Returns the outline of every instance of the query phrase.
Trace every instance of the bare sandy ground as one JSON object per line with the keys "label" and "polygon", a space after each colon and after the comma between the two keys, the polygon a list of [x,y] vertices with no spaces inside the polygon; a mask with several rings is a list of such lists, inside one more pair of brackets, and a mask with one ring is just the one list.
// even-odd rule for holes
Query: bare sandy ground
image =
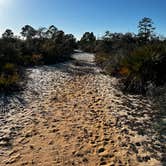
{"label": "bare sandy ground", "polygon": [[2,127],[0,127],[1,131],[0,142],[0,165],[5,166],[5,165],[18,166],[24,165],[47,166],[68,166],[72,165],[89,166],[105,165],[110,166],[158,166],[163,165],[161,161],[164,157],[162,151],[162,145],[158,140],[157,134],[153,129],[153,115],[155,112],[152,102],[141,96],[126,95],[116,88],[118,80],[102,74],[99,69],[95,66],[93,54],[78,53],[73,56],[76,60],[63,64],[59,66],[39,68],[33,69],[29,71],[29,81],[27,85],[27,89],[22,96],[24,99],[28,96],[27,103],[19,108],[15,114],[14,110],[4,115],[5,119],[1,116],[2,121],[4,122]]}

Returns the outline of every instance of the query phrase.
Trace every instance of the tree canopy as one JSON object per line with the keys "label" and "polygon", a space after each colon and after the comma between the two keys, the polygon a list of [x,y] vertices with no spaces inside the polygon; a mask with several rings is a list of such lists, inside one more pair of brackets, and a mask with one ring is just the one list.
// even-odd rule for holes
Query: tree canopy
{"label": "tree canopy", "polygon": [[140,21],[139,20],[138,31],[138,35],[143,42],[147,42],[153,38],[155,34],[154,33],[155,27],[152,25],[154,24],[152,20],[152,19],[145,17]]}

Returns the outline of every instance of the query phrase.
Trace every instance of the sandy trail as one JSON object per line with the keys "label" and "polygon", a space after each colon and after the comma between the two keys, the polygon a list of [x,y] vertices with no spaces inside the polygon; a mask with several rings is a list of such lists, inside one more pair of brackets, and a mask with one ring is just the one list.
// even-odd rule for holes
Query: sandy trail
{"label": "sandy trail", "polygon": [[[148,128],[152,123],[151,113],[153,109],[151,103],[145,98],[138,96],[125,95],[116,88],[117,80],[108,76],[101,74],[94,62],[94,54],[79,53],[72,56],[76,59],[55,68],[50,69],[46,67],[44,70],[36,70],[29,75],[32,79],[30,85],[35,86],[37,95],[30,95],[32,99],[36,96],[36,100],[32,101],[18,113],[11,120],[6,122],[6,130],[14,131],[7,126],[15,125],[19,128],[11,141],[6,135],[2,136],[1,143],[2,149],[0,155],[0,165],[9,165],[18,166],[22,165],[61,166],[75,165],[90,166],[103,165],[114,166],[129,165],[133,166],[140,165],[161,165],[160,161],[162,157],[161,151],[154,147],[156,139],[154,131],[148,130]],[[5,143],[10,143],[10,146],[5,146]],[[47,74],[43,73],[47,69]],[[47,77],[47,82],[43,79]]]}

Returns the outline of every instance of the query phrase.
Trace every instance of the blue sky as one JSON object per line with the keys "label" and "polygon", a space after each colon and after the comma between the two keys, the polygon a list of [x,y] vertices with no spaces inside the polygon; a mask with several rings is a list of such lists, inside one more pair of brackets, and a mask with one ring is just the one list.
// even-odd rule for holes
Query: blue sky
{"label": "blue sky", "polygon": [[128,31],[137,33],[137,25],[139,20],[145,16],[152,18],[155,24],[157,33],[166,36],[166,0],[0,0],[0,33],[4,32],[6,28],[10,28],[17,33],[21,31],[21,27],[27,24],[29,24],[36,28],[44,26],[46,27],[53,24],[59,29],[63,29],[67,33],[73,33],[78,39],[85,31],[93,31],[96,36],[101,36],[106,30],[110,30],[112,32],[128,32]]}

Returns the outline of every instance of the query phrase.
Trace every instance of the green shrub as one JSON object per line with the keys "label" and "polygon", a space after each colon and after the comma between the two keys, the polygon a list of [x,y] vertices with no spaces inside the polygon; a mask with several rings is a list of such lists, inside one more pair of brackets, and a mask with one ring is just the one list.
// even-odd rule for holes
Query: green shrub
{"label": "green shrub", "polygon": [[98,52],[100,53],[96,53],[95,60],[97,64],[101,67],[104,67],[108,62],[110,57],[109,54],[105,53]]}
{"label": "green shrub", "polygon": [[122,76],[126,76],[125,83],[125,89],[129,90],[129,91],[141,93],[145,93],[148,82],[150,82],[156,85],[162,85],[166,80],[165,68],[166,62],[166,47],[162,44],[155,44],[151,45],[152,44],[144,46],[138,48],[125,57],[124,58],[120,65],[121,67],[121,72],[124,67],[127,71],[127,75],[126,73]]}
{"label": "green shrub", "polygon": [[121,66],[120,64],[123,58],[117,53],[117,54],[110,53],[98,52],[100,53],[96,53],[95,60],[98,66],[99,66],[106,72],[111,75],[115,76],[119,76],[120,72],[119,71]]}
{"label": "green shrub", "polygon": [[18,89],[18,82],[20,81],[21,77],[20,73],[19,73],[18,69],[15,65],[10,63],[6,63],[3,67],[3,71],[1,71],[0,76],[0,89],[1,93],[3,91],[15,90]]}
{"label": "green shrub", "polygon": [[166,46],[162,43],[155,43],[153,44],[149,44],[142,46],[136,48],[127,52],[127,53],[122,56],[118,53],[114,54],[108,53],[97,53],[95,57],[96,63],[101,67],[109,74],[115,76],[121,76],[124,84],[124,89],[125,91],[129,91],[135,93],[145,93],[147,88],[148,83],[150,82],[158,86],[158,85],[162,85],[165,83],[166,79],[165,67],[166,65]]}

